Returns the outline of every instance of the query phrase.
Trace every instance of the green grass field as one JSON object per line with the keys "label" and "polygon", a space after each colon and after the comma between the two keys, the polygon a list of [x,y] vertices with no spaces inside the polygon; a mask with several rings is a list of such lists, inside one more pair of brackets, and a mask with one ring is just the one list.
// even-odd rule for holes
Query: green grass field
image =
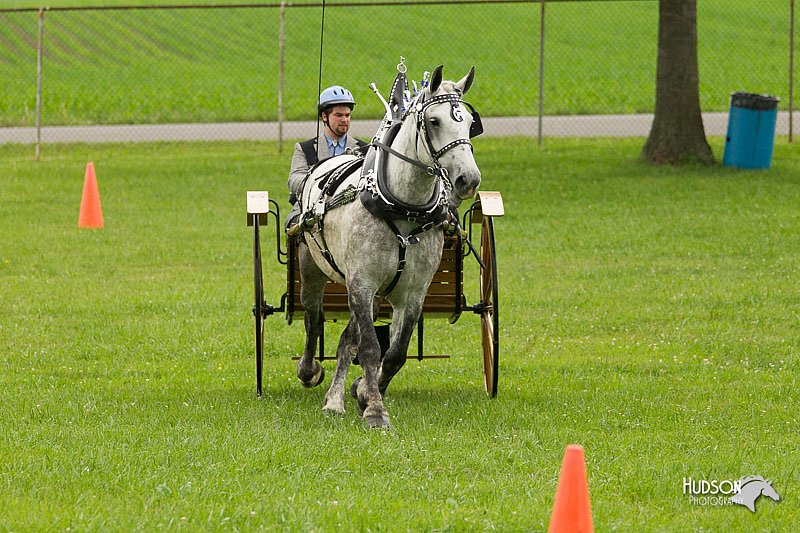
{"label": "green grass field", "polygon": [[[277,118],[279,9],[263,9],[48,12],[45,18],[45,37],[43,119],[45,125],[273,120]],[[325,55],[322,85],[341,84],[351,87],[359,101],[358,117],[382,117],[382,106],[366,87],[374,80],[386,94],[394,77],[394,65],[405,55],[413,78],[443,62],[450,77],[460,77],[474,64],[478,73],[473,102],[485,116],[535,115],[538,107],[538,48],[539,8],[537,4],[422,6],[342,7],[331,1],[326,12]],[[599,2],[552,2],[546,9],[545,78],[545,114],[628,113],[653,111],[657,32],[657,1],[607,1]],[[706,0],[699,4],[699,54],[702,107],[706,111],[724,111],[728,106],[730,92],[740,90],[778,95],[784,110],[788,104],[789,11],[787,2],[776,0],[755,3],[751,0]],[[37,13],[0,13],[0,126],[33,126],[35,105]],[[288,8],[286,18],[286,118],[311,119],[318,91],[320,8]],[[98,4],[77,0],[60,2],[53,7]],[[11,6],[28,7],[38,2],[17,0]]]}
{"label": "green grass field", "polygon": [[[256,399],[252,349],[252,231],[245,226],[245,190],[266,189],[282,200],[288,163],[270,143],[171,144],[142,146],[81,145],[49,148],[38,164],[24,147],[0,146],[0,282],[2,298],[0,337],[0,530],[224,530],[411,531],[456,530],[544,531],[548,525],[564,446],[573,442],[585,446],[595,528],[599,531],[790,531],[796,524],[800,481],[795,456],[800,442],[797,411],[800,236],[800,153],[779,138],[772,170],[753,172],[720,167],[655,168],[636,161],[643,140],[551,141],[539,151],[527,139],[476,139],[476,155],[484,174],[484,188],[503,192],[507,215],[497,222],[501,309],[501,368],[499,397],[487,400],[482,388],[478,320],[465,314],[455,325],[427,323],[428,350],[453,354],[449,361],[409,362],[386,396],[395,429],[387,433],[363,429],[350,399],[345,417],[328,419],[320,411],[325,388],[306,390],[295,380],[290,357],[301,349],[303,329],[272,316],[267,322],[265,395]],[[738,479],[748,474],[770,478],[783,501],[758,500],[756,514],[743,507],[694,506],[682,492],[682,479]],[[106,225],[101,231],[76,228],[85,163],[95,162]],[[285,276],[267,253],[267,302],[277,303]],[[476,274],[471,269],[466,294],[475,294]]]}

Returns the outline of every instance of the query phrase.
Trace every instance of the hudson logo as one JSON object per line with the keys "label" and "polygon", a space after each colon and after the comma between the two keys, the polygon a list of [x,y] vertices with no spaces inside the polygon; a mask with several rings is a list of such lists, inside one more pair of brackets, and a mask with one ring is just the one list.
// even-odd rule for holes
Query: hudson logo
{"label": "hudson logo", "polygon": [[691,504],[702,505],[721,506],[738,504],[747,507],[751,512],[755,512],[755,501],[762,495],[779,502],[779,494],[772,488],[771,483],[760,476],[750,476],[737,480],[696,480],[692,478],[683,478],[683,494],[689,496]]}

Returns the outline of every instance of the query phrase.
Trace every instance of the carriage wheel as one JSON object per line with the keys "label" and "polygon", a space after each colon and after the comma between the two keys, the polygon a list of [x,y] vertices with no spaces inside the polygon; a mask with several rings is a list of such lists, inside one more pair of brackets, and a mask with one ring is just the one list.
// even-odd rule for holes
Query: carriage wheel
{"label": "carriage wheel", "polygon": [[496,397],[498,384],[499,340],[497,271],[493,222],[492,217],[485,216],[482,223],[480,254],[485,268],[481,268],[480,277],[481,323],[483,354],[484,377],[486,392],[491,397]]}
{"label": "carriage wheel", "polygon": [[264,296],[259,229],[257,214],[254,218],[254,295],[255,303],[253,308],[253,312],[255,320],[255,357],[256,369],[257,395],[261,397],[262,391],[262,376],[264,317]]}

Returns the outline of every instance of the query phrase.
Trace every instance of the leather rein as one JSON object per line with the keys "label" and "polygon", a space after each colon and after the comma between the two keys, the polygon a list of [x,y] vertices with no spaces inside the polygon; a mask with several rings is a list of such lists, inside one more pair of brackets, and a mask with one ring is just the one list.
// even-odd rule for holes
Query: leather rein
{"label": "leather rein", "polygon": [[[463,101],[459,94],[441,94],[419,103],[414,103],[402,118],[401,123],[413,112],[417,113],[416,121],[417,147],[420,134],[423,137],[428,154],[433,162],[432,166],[422,163],[418,155],[416,160],[396,151],[374,138],[371,144],[376,147],[404,161],[424,170],[431,175],[435,175],[440,178],[447,178],[447,171],[439,162],[439,158],[447,152],[457,146],[465,144],[472,148],[471,138],[463,138],[457,139],[436,150],[433,146],[425,124],[425,110],[434,105],[446,103],[451,103],[451,116],[458,122],[463,121],[458,105],[463,104],[469,106],[474,113],[472,106]],[[475,136],[471,130],[470,137]]]}

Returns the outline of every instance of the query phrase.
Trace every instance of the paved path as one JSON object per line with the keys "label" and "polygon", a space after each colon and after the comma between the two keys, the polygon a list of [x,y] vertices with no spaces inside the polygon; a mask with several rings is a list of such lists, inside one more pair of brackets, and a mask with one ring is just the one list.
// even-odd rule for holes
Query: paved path
{"label": "paved path", "polygon": [[[42,143],[185,141],[250,140],[277,140],[279,136],[279,125],[275,122],[235,123],[136,125],[42,127]],[[542,137],[644,137],[648,135],[652,122],[652,115],[646,114],[628,115],[545,116],[542,123]],[[538,134],[538,121],[536,117],[509,117],[505,118],[487,118],[483,119],[486,136],[522,135],[536,138]],[[34,144],[36,140],[36,128],[0,128],[0,143]],[[301,139],[313,136],[316,129],[316,123],[312,121],[283,123],[283,139]],[[703,115],[706,134],[712,136],[725,135],[727,129],[728,113],[707,113]],[[357,120],[352,122],[351,133],[362,138],[371,138],[380,123],[376,120]],[[775,132],[781,136],[788,134],[788,112],[780,112]],[[800,112],[794,114],[794,132],[800,131]]]}

